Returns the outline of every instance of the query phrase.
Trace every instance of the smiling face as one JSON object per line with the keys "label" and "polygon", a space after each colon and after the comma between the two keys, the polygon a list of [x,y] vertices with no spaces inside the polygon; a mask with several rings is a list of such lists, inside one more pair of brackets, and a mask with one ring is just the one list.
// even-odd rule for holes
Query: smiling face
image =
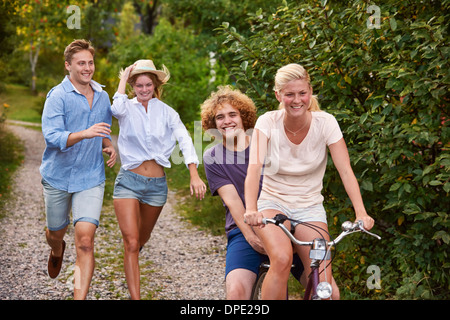
{"label": "smiling face", "polygon": [[242,133],[244,133],[244,128],[241,116],[239,110],[235,109],[229,103],[224,103],[222,107],[219,109],[217,111],[214,118],[215,120],[216,127],[223,136],[225,138],[233,138]]}
{"label": "smiling face", "polygon": [[296,79],[288,82],[283,88],[282,90],[275,92],[277,100],[282,104],[285,109],[287,114],[293,116],[299,116],[304,115],[309,108],[311,101],[312,93],[312,89],[308,82],[304,80],[300,79]]}
{"label": "smiling face", "polygon": [[141,74],[143,75],[138,76],[133,86],[134,91],[139,102],[143,103],[147,102],[153,98],[153,95],[155,87],[153,82],[151,78],[147,75],[145,74]]}
{"label": "smiling face", "polygon": [[94,58],[90,51],[86,50],[83,50],[73,54],[70,64],[68,61],[65,61],[65,69],[69,72],[71,81],[76,84],[83,85],[88,85],[92,79],[95,69]]}

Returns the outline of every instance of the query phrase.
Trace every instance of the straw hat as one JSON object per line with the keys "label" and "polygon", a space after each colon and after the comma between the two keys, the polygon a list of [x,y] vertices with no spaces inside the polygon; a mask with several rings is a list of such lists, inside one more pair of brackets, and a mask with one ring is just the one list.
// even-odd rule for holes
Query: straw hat
{"label": "straw hat", "polygon": [[135,66],[131,72],[129,76],[129,79],[134,76],[138,74],[147,73],[151,73],[157,76],[158,79],[163,83],[167,82],[170,78],[170,74],[167,68],[163,65],[163,70],[157,70],[152,60],[139,60],[135,62]]}

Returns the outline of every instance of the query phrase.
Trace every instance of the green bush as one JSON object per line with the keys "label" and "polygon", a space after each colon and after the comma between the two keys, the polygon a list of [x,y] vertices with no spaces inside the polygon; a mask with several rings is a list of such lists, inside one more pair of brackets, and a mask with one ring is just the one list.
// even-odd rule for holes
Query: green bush
{"label": "green bush", "polygon": [[[374,231],[382,235],[383,241],[377,241],[359,235],[341,244],[335,260],[338,281],[344,297],[362,298],[435,299],[449,298],[450,278],[448,257],[450,237],[448,232],[449,228],[450,155],[449,150],[449,54],[448,37],[449,1],[430,1],[426,4],[395,0],[385,1],[377,7],[371,7],[364,1],[331,2],[310,0],[299,3],[286,4],[274,13],[257,12],[249,17],[251,36],[243,36],[227,23],[223,23],[219,31],[229,54],[235,55],[235,63],[230,67],[237,79],[236,85],[253,98],[261,113],[278,107],[273,92],[273,80],[276,70],[283,65],[294,62],[302,64],[309,72],[322,109],[336,116],[346,139],[354,171],[358,178],[367,210],[376,220]],[[337,173],[330,161],[324,182],[325,205],[329,213],[330,229],[337,234],[340,223],[354,217],[353,210]],[[371,264],[381,268],[381,290],[369,290],[365,285],[368,278],[367,268]]]}

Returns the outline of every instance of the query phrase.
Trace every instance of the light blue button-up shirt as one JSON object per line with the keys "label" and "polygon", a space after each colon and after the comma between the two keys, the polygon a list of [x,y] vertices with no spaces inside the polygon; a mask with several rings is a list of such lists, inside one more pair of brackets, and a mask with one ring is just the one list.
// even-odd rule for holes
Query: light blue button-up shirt
{"label": "light blue button-up shirt", "polygon": [[120,132],[118,142],[119,153],[123,169],[128,170],[136,168],[143,162],[147,160],[154,160],[160,165],[168,168],[172,166],[169,160],[178,140],[179,147],[184,157],[184,161],[186,165],[193,163],[198,165],[199,161],[191,138],[180,118],[178,113],[172,108],[155,97],[148,102],[147,113],[144,107],[136,98],[132,99],[128,99],[127,95],[116,92],[113,97],[112,112],[119,122]]}
{"label": "light blue button-up shirt", "polygon": [[66,147],[69,134],[82,131],[97,123],[104,122],[111,125],[112,121],[111,106],[108,94],[103,90],[101,85],[94,81],[90,81],[94,92],[94,97],[91,109],[85,96],[78,92],[70,81],[68,75],[60,84],[50,90],[47,96],[42,116],[42,130],[46,144],[46,148],[44,152],[40,172],[43,178],[54,188],[71,193],[89,189],[98,185],[105,181],[105,175],[102,151],[102,137],[97,137],[90,139],[84,139],[70,147]]}

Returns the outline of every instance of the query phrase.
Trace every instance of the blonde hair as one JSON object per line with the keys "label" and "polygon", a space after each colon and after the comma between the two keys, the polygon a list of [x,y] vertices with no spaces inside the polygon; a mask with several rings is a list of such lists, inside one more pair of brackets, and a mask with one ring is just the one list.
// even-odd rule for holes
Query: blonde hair
{"label": "blonde hair", "polygon": [[[274,90],[279,93],[285,86],[289,82],[293,80],[297,80],[298,79],[306,81],[309,85],[312,90],[310,81],[310,77],[308,73],[304,68],[304,67],[298,64],[293,63],[282,67],[277,71],[275,78],[275,83]],[[308,110],[313,111],[320,111],[318,100],[316,95],[312,95],[310,103]],[[282,109],[284,105],[280,104],[279,108]]]}
{"label": "blonde hair", "polygon": [[227,103],[239,111],[242,121],[245,130],[253,128],[256,121],[256,116],[257,112],[255,104],[250,98],[238,90],[237,89],[233,89],[229,86],[219,86],[217,92],[212,93],[210,97],[206,100],[205,100],[201,106],[201,112],[202,126],[204,130],[216,128],[215,117],[217,110],[219,110]]}
{"label": "blonde hair", "polygon": [[87,50],[92,54],[93,58],[95,54],[95,50],[90,41],[82,39],[79,39],[75,40],[66,47],[64,53],[64,58],[70,65],[72,60],[73,55],[79,52],[85,50]]}

